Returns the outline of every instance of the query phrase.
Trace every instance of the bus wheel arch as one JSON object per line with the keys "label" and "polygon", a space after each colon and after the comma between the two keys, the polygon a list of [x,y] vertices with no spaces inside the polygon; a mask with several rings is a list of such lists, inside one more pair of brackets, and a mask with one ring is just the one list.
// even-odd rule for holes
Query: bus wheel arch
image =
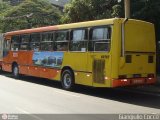
{"label": "bus wheel arch", "polygon": [[12,65],[12,73],[14,78],[18,79],[19,77],[19,68],[17,63],[15,62],[13,62]]}
{"label": "bus wheel arch", "polygon": [[75,84],[75,79],[74,72],[72,68],[68,66],[67,66],[63,67],[63,69],[61,71],[61,82],[63,89],[68,90],[72,90]]}

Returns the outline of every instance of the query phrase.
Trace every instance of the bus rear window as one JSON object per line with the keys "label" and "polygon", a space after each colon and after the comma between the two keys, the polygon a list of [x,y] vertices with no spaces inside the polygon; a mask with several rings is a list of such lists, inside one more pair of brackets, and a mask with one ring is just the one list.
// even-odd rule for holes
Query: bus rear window
{"label": "bus rear window", "polygon": [[91,34],[90,32],[91,36],[90,36],[91,38],[89,44],[89,50],[92,51],[109,51],[110,49],[111,33],[111,27],[99,27],[91,29]]}
{"label": "bus rear window", "polygon": [[72,31],[71,37],[73,38],[71,38],[70,49],[72,51],[78,51],[85,52],[87,49],[88,39],[87,35],[88,37],[87,33],[87,29],[85,28],[83,29],[77,29],[76,31],[76,29]]}

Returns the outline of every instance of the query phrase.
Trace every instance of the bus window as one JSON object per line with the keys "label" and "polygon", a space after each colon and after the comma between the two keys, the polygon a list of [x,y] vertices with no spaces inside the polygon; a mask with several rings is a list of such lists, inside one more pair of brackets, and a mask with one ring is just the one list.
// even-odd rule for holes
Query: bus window
{"label": "bus window", "polygon": [[90,33],[91,37],[90,35],[91,38],[89,42],[89,50],[92,51],[109,51],[110,49],[111,32],[111,28],[109,27],[99,27],[91,29]]}
{"label": "bus window", "polygon": [[35,33],[31,35],[30,49],[35,51],[39,51],[40,45],[40,34],[39,33]]}
{"label": "bus window", "polygon": [[21,35],[21,41],[20,50],[28,50],[29,47],[30,35]]}
{"label": "bus window", "polygon": [[41,46],[41,50],[44,51],[52,51],[53,49],[53,34],[51,33],[42,33]]}
{"label": "bus window", "polygon": [[10,49],[11,42],[12,41],[5,39],[3,45],[3,57],[7,56]]}
{"label": "bus window", "polygon": [[12,41],[11,50],[14,51],[18,51],[20,46],[20,42],[21,43],[19,35],[15,36],[12,36],[11,41]]}
{"label": "bus window", "polygon": [[9,51],[10,49],[10,40],[4,40],[3,50],[5,51]]}
{"label": "bus window", "polygon": [[55,33],[56,38],[55,39],[55,47],[57,51],[67,51],[68,50],[69,36],[69,31],[59,31]]}
{"label": "bus window", "polygon": [[70,47],[70,50],[73,51],[81,51],[85,52],[87,49],[87,45],[88,41],[87,38],[88,40],[87,35],[87,29],[79,29],[77,30],[73,30],[72,33],[71,37],[72,36]]}

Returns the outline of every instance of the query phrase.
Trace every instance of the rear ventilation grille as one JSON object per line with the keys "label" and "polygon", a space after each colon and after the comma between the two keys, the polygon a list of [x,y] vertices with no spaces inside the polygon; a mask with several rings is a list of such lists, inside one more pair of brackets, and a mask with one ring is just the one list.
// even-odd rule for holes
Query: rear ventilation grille
{"label": "rear ventilation grille", "polygon": [[148,56],[148,63],[153,63],[153,56]]}
{"label": "rear ventilation grille", "polygon": [[99,83],[104,84],[105,83],[104,78],[104,74],[105,64],[105,60],[99,59],[101,60],[94,60],[93,63],[93,80],[95,83]]}

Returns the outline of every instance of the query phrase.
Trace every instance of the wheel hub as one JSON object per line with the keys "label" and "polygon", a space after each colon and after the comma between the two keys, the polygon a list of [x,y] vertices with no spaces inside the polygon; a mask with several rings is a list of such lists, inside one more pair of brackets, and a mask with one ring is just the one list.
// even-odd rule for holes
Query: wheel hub
{"label": "wheel hub", "polygon": [[71,83],[71,78],[69,74],[65,74],[64,77],[64,84],[66,87],[70,87]]}

